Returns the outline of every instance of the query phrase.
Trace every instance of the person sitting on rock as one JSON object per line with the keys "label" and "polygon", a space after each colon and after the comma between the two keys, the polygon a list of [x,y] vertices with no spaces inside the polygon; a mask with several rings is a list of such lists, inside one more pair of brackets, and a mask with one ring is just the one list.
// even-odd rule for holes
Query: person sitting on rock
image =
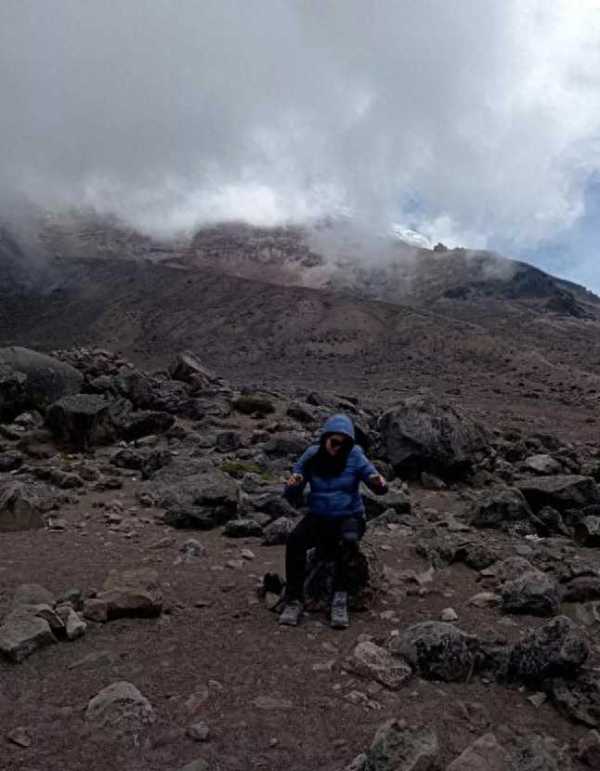
{"label": "person sitting on rock", "polygon": [[299,499],[306,484],[311,485],[308,500],[309,513],[301,520],[290,534],[286,545],[286,585],[285,604],[278,623],[294,626],[298,624],[302,611],[307,549],[316,547],[331,558],[335,565],[333,596],[331,606],[331,624],[333,628],[345,628],[349,626],[347,565],[349,554],[358,548],[358,544],[365,531],[365,509],[359,487],[362,481],[376,494],[387,493],[387,483],[367,458],[361,448],[355,444],[355,430],[352,422],[346,415],[335,415],[328,419],[322,430],[319,443],[309,447],[293,467],[293,473],[286,482],[284,496],[291,501]]}

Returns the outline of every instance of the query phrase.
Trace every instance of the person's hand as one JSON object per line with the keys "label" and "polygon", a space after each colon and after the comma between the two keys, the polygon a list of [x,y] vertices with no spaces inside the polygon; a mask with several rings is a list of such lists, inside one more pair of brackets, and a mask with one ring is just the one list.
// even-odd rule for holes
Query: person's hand
{"label": "person's hand", "polygon": [[297,486],[303,483],[304,479],[302,475],[295,473],[288,478],[286,482],[286,486],[291,487]]}
{"label": "person's hand", "polygon": [[383,476],[379,474],[376,474],[369,477],[369,482],[373,487],[381,489],[382,488],[386,488],[387,484]]}

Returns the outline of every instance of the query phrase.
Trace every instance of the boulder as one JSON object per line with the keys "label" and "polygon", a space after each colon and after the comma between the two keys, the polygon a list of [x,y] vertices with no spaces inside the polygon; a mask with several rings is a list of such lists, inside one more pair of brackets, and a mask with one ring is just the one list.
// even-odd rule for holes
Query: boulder
{"label": "boulder", "polygon": [[504,559],[496,564],[493,569],[497,580],[501,583],[521,577],[525,574],[536,570],[530,562],[523,557],[517,556]]}
{"label": "boulder", "polygon": [[600,502],[600,494],[594,478],[578,475],[559,474],[550,476],[541,476],[520,481],[516,485],[521,491],[534,511],[538,510],[545,506],[550,506],[561,512],[571,508],[580,508]]}
{"label": "boulder", "polygon": [[412,675],[412,671],[409,665],[401,659],[394,658],[389,651],[369,641],[364,641],[357,644],[344,665],[344,669],[361,677],[374,680],[380,683],[390,690],[398,690]]}
{"label": "boulder", "polygon": [[440,752],[439,744],[436,732],[432,729],[426,728],[410,728],[404,720],[390,719],[380,726],[376,733],[372,743],[362,760],[362,765],[357,765],[355,769],[363,771],[435,771],[439,768]]}
{"label": "boulder", "polygon": [[521,640],[513,645],[509,653],[507,675],[509,679],[537,685],[548,678],[557,677],[572,678],[584,664],[588,656],[588,647],[575,622],[565,616],[559,616],[532,631]]}
{"label": "boulder", "polygon": [[114,438],[114,429],[111,417],[111,403],[106,401],[103,397],[91,394],[78,394],[64,397],[51,405],[46,416],[46,424],[59,441],[78,449],[85,449],[101,444],[111,442]]}
{"label": "boulder", "polygon": [[600,516],[587,516],[575,524],[574,529],[574,539],[580,546],[589,547],[600,547]]}
{"label": "boulder", "polygon": [[545,573],[533,569],[514,579],[505,582],[501,588],[501,608],[505,613],[524,614],[539,616],[551,616],[558,613],[560,606],[560,596],[557,582]]}
{"label": "boulder", "polygon": [[297,402],[296,402],[289,405],[286,411],[286,415],[302,424],[309,425],[314,423],[317,421],[317,417],[314,411],[307,405]]}
{"label": "boulder", "polygon": [[303,434],[291,432],[284,432],[274,436],[261,447],[267,456],[274,458],[293,458],[295,459],[303,453],[307,446],[307,441]]}
{"label": "boulder", "polygon": [[565,602],[569,602],[584,603],[593,600],[600,600],[600,576],[596,575],[579,576],[569,581],[564,585],[562,599]]}
{"label": "boulder", "polygon": [[578,757],[586,767],[594,769],[600,768],[600,733],[595,730],[590,730],[588,734],[581,739],[578,744]]}
{"label": "boulder", "polygon": [[470,745],[447,767],[446,771],[485,771],[505,771],[510,767],[510,758],[508,752],[501,746],[493,733],[487,733],[476,740]]}
{"label": "boulder", "polygon": [[568,746],[562,745],[552,737],[534,733],[529,735],[513,738],[510,750],[511,764],[507,767],[512,771],[571,771],[572,767],[570,759]]}
{"label": "boulder", "polygon": [[548,475],[559,474],[562,470],[562,464],[556,460],[551,456],[547,454],[538,454],[527,457],[523,462],[523,468],[527,471],[542,475]]}
{"label": "boulder", "polygon": [[272,401],[268,397],[258,394],[246,394],[235,399],[232,403],[233,408],[237,411],[249,415],[254,414],[263,417],[275,412],[275,406]]}
{"label": "boulder", "polygon": [[119,468],[123,468],[133,470],[141,470],[146,459],[146,454],[126,447],[115,452],[110,459],[111,464]]}
{"label": "boulder", "polygon": [[600,677],[596,671],[586,671],[575,679],[567,678],[556,678],[551,681],[549,688],[551,698],[556,707],[565,715],[574,722],[583,724],[592,728],[598,728],[600,724]]}
{"label": "boulder", "polygon": [[532,521],[533,513],[522,492],[514,487],[497,487],[482,496],[478,501],[473,504],[470,514],[470,523],[476,527],[485,528],[507,529],[510,525],[520,521]]}
{"label": "boulder", "polygon": [[416,477],[424,471],[437,475],[444,479],[460,477],[471,471],[475,463],[489,452],[489,439],[483,427],[450,406],[437,403],[432,398],[420,395],[406,399],[383,415],[379,422],[379,427],[389,462],[399,474]]}
{"label": "boulder", "polygon": [[388,646],[391,652],[406,659],[417,673],[424,678],[449,682],[466,680],[474,670],[479,643],[476,637],[467,634],[450,623],[430,621],[413,625],[392,639]]}
{"label": "boulder", "polygon": [[185,351],[177,354],[176,358],[169,367],[169,373],[172,378],[189,384],[198,385],[203,384],[208,385],[216,379],[214,374],[200,362],[199,358],[193,353],[189,351]]}
{"label": "boulder", "polygon": [[128,731],[137,732],[153,723],[155,719],[155,714],[151,704],[134,685],[125,681],[115,682],[101,690],[88,704],[85,715],[86,720],[101,728],[116,729],[120,732]]}
{"label": "boulder", "polygon": [[12,482],[0,489],[0,531],[16,531],[38,529],[44,528],[45,522],[38,497],[29,487],[24,484],[16,482]]}
{"label": "boulder", "polygon": [[243,446],[242,434],[238,431],[232,430],[227,430],[218,433],[216,436],[216,449],[220,452],[225,453],[234,452]]}
{"label": "boulder", "polygon": [[18,347],[0,348],[0,420],[9,420],[27,409],[36,409],[44,412],[50,404],[64,396],[79,393],[83,384],[83,376],[77,369],[55,358],[29,349]]}
{"label": "boulder", "polygon": [[162,595],[158,581],[158,575],[155,570],[147,568],[142,568],[121,572],[111,571],[103,586],[103,591],[90,600],[86,601],[84,608],[84,616],[92,620],[110,620],[123,617],[151,617],[160,615],[162,608]]}
{"label": "boulder", "polygon": [[37,616],[31,608],[25,607],[18,607],[7,615],[0,626],[0,653],[15,663],[19,663],[37,650],[48,645],[55,643],[56,639],[52,633],[50,625],[44,618]]}
{"label": "boulder", "polygon": [[378,496],[367,489],[363,491],[362,496],[365,509],[366,519],[371,520],[380,516],[387,511],[391,509],[399,516],[410,513],[411,509],[410,498],[405,492],[399,489],[391,489],[384,495]]}
{"label": "boulder", "polygon": [[287,517],[280,517],[267,525],[263,530],[263,544],[269,546],[278,545],[282,545],[286,543],[289,535],[297,523],[293,520]]}
{"label": "boulder", "polygon": [[136,440],[151,435],[164,433],[173,427],[175,421],[174,416],[166,412],[153,410],[141,410],[131,412],[122,408],[117,415],[113,409],[112,419],[119,436],[128,441]]}
{"label": "boulder", "polygon": [[160,494],[159,505],[166,509],[165,522],[176,528],[210,529],[223,524],[236,517],[238,508],[238,489],[236,483],[226,474],[214,470],[187,478],[175,486],[164,488]]}

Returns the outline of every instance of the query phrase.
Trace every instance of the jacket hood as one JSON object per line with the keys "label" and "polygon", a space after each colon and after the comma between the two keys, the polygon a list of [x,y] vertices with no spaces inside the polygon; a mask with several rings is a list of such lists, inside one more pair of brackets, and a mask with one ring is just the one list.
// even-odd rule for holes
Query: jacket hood
{"label": "jacket hood", "polygon": [[337,414],[329,418],[325,423],[321,431],[321,437],[327,434],[336,433],[342,434],[350,438],[354,443],[355,439],[355,433],[354,426],[350,418],[342,414]]}

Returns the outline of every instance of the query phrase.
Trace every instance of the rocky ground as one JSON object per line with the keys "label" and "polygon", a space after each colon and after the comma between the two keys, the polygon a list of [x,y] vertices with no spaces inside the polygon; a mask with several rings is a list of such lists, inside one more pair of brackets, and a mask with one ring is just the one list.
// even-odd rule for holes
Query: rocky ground
{"label": "rocky ground", "polygon": [[[242,388],[220,378],[191,355],[174,356],[170,369],[148,374],[116,354],[95,349],[58,350],[52,359],[27,350],[1,349],[0,354],[0,694],[0,723],[5,740],[0,766],[13,769],[156,769],[230,771],[261,769],[353,771],[511,769],[587,769],[600,767],[600,648],[596,642],[600,621],[600,449],[590,433],[546,430],[477,422],[469,412],[422,394],[391,404],[299,388]],[[383,499],[365,494],[369,524],[363,547],[370,568],[367,586],[355,597],[350,630],[331,631],[324,611],[312,608],[298,629],[280,628],[270,607],[278,598],[262,590],[265,573],[283,573],[284,539],[300,513],[281,499],[281,483],[293,461],[334,410],[352,415],[371,458],[392,483]]]}

